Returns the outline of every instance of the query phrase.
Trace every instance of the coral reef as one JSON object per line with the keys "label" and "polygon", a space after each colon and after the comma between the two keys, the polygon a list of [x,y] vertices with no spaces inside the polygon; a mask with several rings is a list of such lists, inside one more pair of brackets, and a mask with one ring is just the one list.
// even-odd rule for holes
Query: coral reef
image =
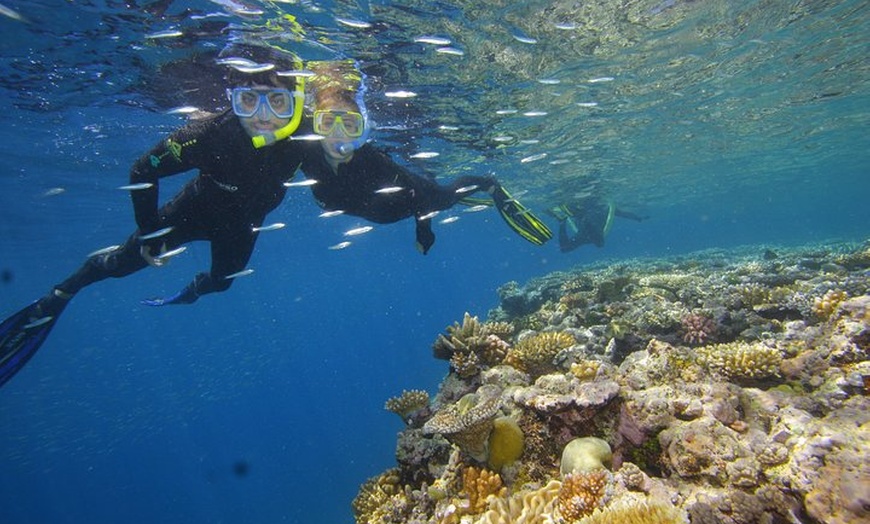
{"label": "coral reef", "polygon": [[403,390],[402,394],[398,397],[394,397],[387,400],[385,404],[385,409],[394,413],[400,416],[402,420],[407,422],[410,416],[415,412],[427,407],[429,403],[429,396],[428,392],[421,390]]}
{"label": "coral reef", "polygon": [[431,402],[420,393],[405,392],[386,406],[410,422],[398,435],[397,467],[364,483],[353,505],[357,522],[387,524],[759,524],[856,524],[870,521],[870,256],[870,243],[705,252],[666,260],[625,261],[543,276],[524,285],[509,283],[499,290],[501,302],[484,323],[467,313],[432,345],[436,357],[450,361],[449,371]]}

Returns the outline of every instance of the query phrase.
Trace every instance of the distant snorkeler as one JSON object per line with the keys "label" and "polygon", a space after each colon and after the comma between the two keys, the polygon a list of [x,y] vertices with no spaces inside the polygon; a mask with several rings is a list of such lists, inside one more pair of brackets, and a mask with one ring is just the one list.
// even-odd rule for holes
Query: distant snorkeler
{"label": "distant snorkeler", "polygon": [[432,218],[439,212],[450,208],[459,203],[469,203],[471,194],[478,191],[487,193],[508,225],[529,242],[540,245],[553,236],[546,225],[507,193],[494,176],[461,176],[442,186],[430,178],[413,174],[367,141],[371,126],[364,103],[365,88],[362,75],[352,60],[323,62],[310,62],[306,67],[315,74],[308,81],[314,100],[313,131],[324,138],[320,142],[323,154],[316,155],[302,167],[306,177],[317,182],[310,187],[315,199],[328,214],[340,212],[361,217],[374,223],[393,223],[413,216],[416,223],[416,247],[425,255],[436,241],[431,225]]}
{"label": "distant snorkeler", "polygon": [[[130,172],[129,185],[137,228],[124,244],[94,251],[81,267],[42,298],[0,323],[0,386],[9,380],[37,351],[72,298],[84,287],[111,277],[121,278],[149,266],[160,268],[185,249],[184,245],[195,240],[209,241],[211,249],[211,269],[198,274],[189,285],[173,296],[142,301],[146,305],[189,304],[206,294],[228,290],[236,277],[250,273],[245,269],[252,252],[266,216],[281,203],[287,190],[286,183],[290,181],[312,147],[304,142],[286,140],[301,126],[304,102],[304,79],[279,75],[280,71],[297,70],[301,67],[295,56],[270,47],[237,44],[226,50],[221,60],[226,69],[224,81],[231,110],[183,126],[136,161]],[[173,198],[162,207],[158,206],[159,179],[197,169],[199,173]]]}
{"label": "distant snorkeler", "polygon": [[641,221],[649,217],[619,209],[612,201],[598,196],[592,196],[567,204],[562,204],[549,209],[548,213],[556,218],[559,222],[559,244],[561,252],[569,252],[587,244],[593,244],[599,248],[603,247],[605,243],[605,238],[609,233],[613,224],[614,217],[621,217],[637,221]]}

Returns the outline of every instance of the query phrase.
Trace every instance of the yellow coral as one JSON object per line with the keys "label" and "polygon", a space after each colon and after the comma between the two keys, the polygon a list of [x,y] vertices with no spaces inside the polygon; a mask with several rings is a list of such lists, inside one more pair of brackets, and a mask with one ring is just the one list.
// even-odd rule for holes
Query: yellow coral
{"label": "yellow coral", "polygon": [[589,472],[578,472],[565,475],[562,480],[562,484],[558,496],[557,508],[561,518],[569,522],[574,522],[590,514],[603,503],[607,485],[610,477],[610,473],[603,469],[599,469]]}
{"label": "yellow coral", "polygon": [[759,379],[779,375],[779,370],[782,360],[782,356],[779,350],[759,343],[734,342],[732,343],[708,345],[697,349],[696,353],[698,360],[701,364],[730,378],[739,378]]}
{"label": "yellow coral", "polygon": [[555,367],[552,362],[555,356],[561,351],[573,345],[575,341],[571,334],[563,331],[539,333],[526,338],[519,342],[508,352],[505,363],[519,370],[535,376],[539,376],[555,370]]}
{"label": "yellow coral", "polygon": [[489,445],[487,463],[490,468],[496,471],[500,471],[504,466],[512,464],[522,455],[524,447],[524,435],[522,430],[514,419],[510,417],[500,417],[494,420],[494,426],[489,438]]}
{"label": "yellow coral", "polygon": [[474,524],[538,524],[544,522],[551,522],[555,520],[553,515],[561,486],[561,482],[557,480],[550,480],[545,486],[531,491],[525,491],[513,494],[509,497],[494,497],[490,499],[490,507],[481,517],[474,521]]}
{"label": "yellow coral", "polygon": [[398,470],[394,468],[368,480],[362,485],[359,492],[352,502],[352,507],[356,522],[360,524],[365,524],[384,521],[386,508],[392,502],[403,502],[395,499],[404,499],[403,490],[399,483]]}
{"label": "yellow coral", "polygon": [[601,365],[601,361],[589,360],[583,360],[571,364],[570,371],[576,377],[583,381],[595,378]]}
{"label": "yellow coral", "polygon": [[468,499],[469,503],[467,510],[467,514],[479,514],[486,510],[489,496],[504,497],[506,493],[506,489],[499,474],[485,469],[481,469],[472,466],[465,469],[462,476],[463,480],[463,491]]}
{"label": "yellow coral", "polygon": [[393,397],[387,400],[385,404],[385,409],[399,415],[405,422],[412,413],[428,406],[429,400],[429,393],[423,390],[403,390],[402,394],[398,397]]}
{"label": "yellow coral", "polygon": [[848,294],[841,290],[829,290],[821,297],[815,297],[813,304],[813,310],[816,316],[823,320],[827,320],[834,312],[844,300],[848,299]]}

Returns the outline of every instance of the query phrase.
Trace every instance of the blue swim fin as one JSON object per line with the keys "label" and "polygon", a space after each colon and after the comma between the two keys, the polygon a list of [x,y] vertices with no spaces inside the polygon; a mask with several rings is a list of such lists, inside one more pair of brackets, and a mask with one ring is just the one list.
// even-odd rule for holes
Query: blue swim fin
{"label": "blue swim fin", "polygon": [[63,310],[61,306],[54,316],[41,316],[36,302],[6,319],[0,326],[0,387],[4,384],[18,372],[36,352],[46,339],[57,320]]}

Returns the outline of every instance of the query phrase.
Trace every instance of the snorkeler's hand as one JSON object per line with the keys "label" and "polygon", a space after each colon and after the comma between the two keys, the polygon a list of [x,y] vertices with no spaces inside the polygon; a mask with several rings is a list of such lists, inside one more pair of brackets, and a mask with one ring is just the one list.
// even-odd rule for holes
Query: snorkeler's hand
{"label": "snorkeler's hand", "polygon": [[140,247],[140,254],[151,267],[161,267],[168,262],[168,258],[163,257],[169,251],[165,242],[155,246],[144,244]]}

